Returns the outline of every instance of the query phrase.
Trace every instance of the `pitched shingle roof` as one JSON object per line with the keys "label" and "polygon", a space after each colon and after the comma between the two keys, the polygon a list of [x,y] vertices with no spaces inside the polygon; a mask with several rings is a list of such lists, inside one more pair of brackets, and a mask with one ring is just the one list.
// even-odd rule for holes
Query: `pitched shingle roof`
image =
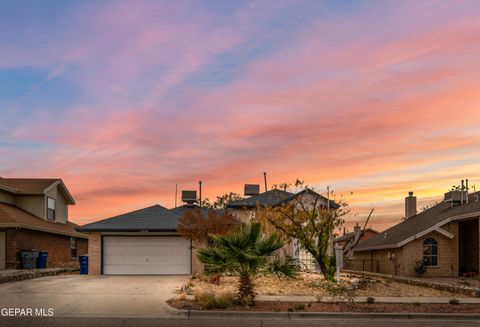
{"label": "pitched shingle roof", "polygon": [[83,238],[88,238],[85,234],[78,233],[75,229],[77,225],[71,222],[63,223],[50,222],[35,216],[15,206],[3,203],[0,203],[0,228],[12,227],[30,229],[59,234]]}
{"label": "pitched shingle roof", "polygon": [[[170,209],[170,212],[180,217],[184,215],[185,212],[194,210],[198,210],[199,208],[197,205],[193,206],[183,205],[178,207]],[[219,214],[223,214],[223,210],[219,210],[211,209],[203,207],[200,209],[202,213],[202,216],[207,217],[209,212],[213,210]]]}
{"label": "pitched shingle roof", "polygon": [[476,194],[470,194],[469,199],[469,204],[465,203],[452,208],[443,202],[436,205],[416,215],[397,224],[373,237],[358,244],[354,251],[364,251],[383,248],[394,248],[399,246],[404,242],[418,234],[436,226],[448,223],[448,219],[468,214],[480,216],[480,202],[476,202]]}
{"label": "pitched shingle roof", "polygon": [[45,194],[45,190],[51,186],[55,183],[61,186],[61,189],[67,201],[67,204],[75,204],[75,201],[61,179],[55,178],[4,178],[0,177],[0,188],[8,192],[16,194],[31,195],[38,195]]}
{"label": "pitched shingle roof", "polygon": [[169,210],[157,204],[149,207],[113,217],[78,227],[77,231],[83,232],[106,231],[127,231],[131,232],[148,231],[167,231],[172,232],[176,230],[178,224],[179,216],[173,213]]}
{"label": "pitched shingle roof", "polygon": [[[302,194],[309,193],[313,194],[326,202],[327,198],[308,188],[305,189],[297,193],[293,193],[277,189],[273,189],[269,191],[240,200],[232,202],[227,205],[228,208],[253,208],[257,206],[268,206],[273,207],[289,201]],[[331,207],[338,207],[338,204],[331,200],[329,200]]]}
{"label": "pitched shingle roof", "polygon": [[292,197],[295,194],[277,189],[273,189],[266,192],[261,193],[244,199],[231,202],[226,206],[229,208],[253,208],[258,205],[263,206],[275,206]]}

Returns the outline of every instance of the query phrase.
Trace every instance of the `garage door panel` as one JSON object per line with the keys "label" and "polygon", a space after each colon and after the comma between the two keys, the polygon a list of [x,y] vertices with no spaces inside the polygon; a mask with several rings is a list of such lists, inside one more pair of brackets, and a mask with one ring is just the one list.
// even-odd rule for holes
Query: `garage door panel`
{"label": "garage door panel", "polygon": [[103,241],[103,274],[191,274],[191,247],[189,241],[177,236],[151,236],[147,237],[137,236],[104,236]]}
{"label": "garage door panel", "polygon": [[[129,266],[121,265],[104,265],[104,274],[120,274],[117,272],[121,271],[121,274],[146,274],[144,265],[127,265]],[[161,271],[161,274],[179,274],[179,271],[190,271],[190,265],[171,265],[167,266],[163,265],[151,265],[149,268],[152,270]]]}

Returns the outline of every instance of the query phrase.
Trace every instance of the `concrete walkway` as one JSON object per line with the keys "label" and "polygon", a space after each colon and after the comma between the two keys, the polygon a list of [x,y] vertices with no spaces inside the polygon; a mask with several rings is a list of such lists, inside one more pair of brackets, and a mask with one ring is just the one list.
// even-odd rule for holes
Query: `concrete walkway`
{"label": "concrete walkway", "polygon": [[[451,298],[420,297],[375,297],[375,303],[449,303]],[[291,302],[317,302],[317,298],[313,296],[274,296],[260,295],[256,297],[256,301],[269,301],[276,302],[274,301]],[[458,298],[460,303],[471,304],[480,304],[480,298]],[[354,301],[359,303],[367,301],[367,297],[356,297]],[[326,297],[322,302],[331,302],[330,298]],[[333,301],[336,302],[343,302],[341,301]]]}

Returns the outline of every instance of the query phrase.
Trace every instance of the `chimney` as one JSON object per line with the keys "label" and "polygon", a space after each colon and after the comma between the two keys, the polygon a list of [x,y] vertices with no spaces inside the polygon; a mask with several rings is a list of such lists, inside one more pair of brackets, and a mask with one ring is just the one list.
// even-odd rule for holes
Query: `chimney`
{"label": "chimney", "polygon": [[358,241],[361,235],[361,228],[358,224],[358,222],[354,227],[354,240],[353,244],[356,244]]}
{"label": "chimney", "polygon": [[466,179],[465,184],[466,189],[465,194],[465,201],[468,205],[469,201],[469,183],[468,179]]}
{"label": "chimney", "polygon": [[405,196],[405,219],[408,219],[416,215],[417,211],[416,206],[416,198],[417,197],[413,196],[413,192],[409,192],[409,194],[406,198]]}

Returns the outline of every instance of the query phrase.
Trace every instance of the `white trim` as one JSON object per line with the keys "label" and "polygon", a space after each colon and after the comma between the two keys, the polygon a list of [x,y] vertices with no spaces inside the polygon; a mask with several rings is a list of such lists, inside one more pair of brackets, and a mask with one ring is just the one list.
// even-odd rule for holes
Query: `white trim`
{"label": "white trim", "polygon": [[354,252],[360,252],[364,251],[384,249],[397,248],[401,247],[412,241],[421,237],[433,231],[436,231],[448,238],[453,239],[454,235],[440,228],[442,226],[453,221],[465,219],[478,217],[480,216],[480,212],[474,212],[472,213],[464,214],[450,217],[434,225],[429,228],[410,237],[402,241],[395,244],[390,245],[374,246],[366,248],[358,249],[354,249]]}
{"label": "white trim", "polygon": [[437,232],[450,239],[453,239],[454,238],[454,234],[451,233],[439,227],[438,227],[434,230]]}

